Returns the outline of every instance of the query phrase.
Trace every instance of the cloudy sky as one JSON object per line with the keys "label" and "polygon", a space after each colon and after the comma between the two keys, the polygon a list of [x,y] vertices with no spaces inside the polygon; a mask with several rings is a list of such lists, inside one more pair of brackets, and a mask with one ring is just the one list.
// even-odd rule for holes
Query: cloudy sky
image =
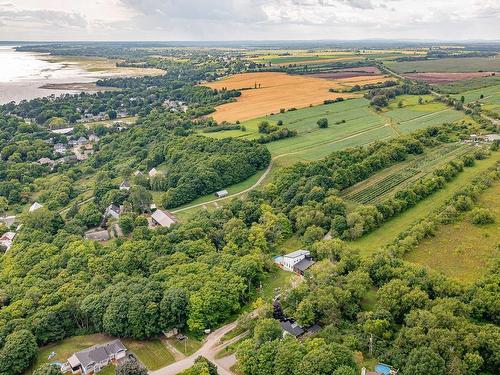
{"label": "cloudy sky", "polygon": [[0,40],[273,40],[296,39],[364,39],[368,38],[456,40],[479,39],[500,39],[500,0],[0,0]]}

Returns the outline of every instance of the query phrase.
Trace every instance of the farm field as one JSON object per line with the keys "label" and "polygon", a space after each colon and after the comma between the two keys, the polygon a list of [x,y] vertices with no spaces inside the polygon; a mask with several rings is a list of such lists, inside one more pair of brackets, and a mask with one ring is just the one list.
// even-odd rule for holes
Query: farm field
{"label": "farm field", "polygon": [[378,203],[386,196],[409,185],[414,181],[430,173],[438,167],[465,154],[471,150],[471,146],[462,144],[453,143],[443,145],[435,149],[427,150],[424,154],[413,157],[404,162],[397,164],[378,173],[348,189],[344,190],[342,194],[345,198],[359,204],[373,204]]}
{"label": "farm field", "polygon": [[[389,118],[393,122],[394,122],[399,130],[404,133],[410,133],[416,130],[431,126],[440,125],[444,123],[457,121],[465,117],[464,113],[453,109],[440,102],[434,101],[432,96],[425,95],[421,97],[424,101],[423,105],[418,103],[419,96],[403,95],[399,96],[390,103],[389,110],[381,113]],[[402,100],[403,108],[398,108],[397,103]]]}
{"label": "farm field", "polygon": [[[500,114],[500,84],[493,86],[467,91],[457,95],[451,95],[458,99],[463,95],[466,103],[478,101],[482,104],[482,108],[495,113]],[[485,96],[481,99],[481,95]]]}
{"label": "farm field", "polygon": [[206,84],[206,86],[216,89],[226,88],[231,89],[243,89],[242,94],[235,102],[227,103],[217,107],[212,117],[219,122],[223,121],[234,122],[247,120],[275,113],[279,113],[280,109],[301,108],[321,104],[326,100],[332,100],[340,97],[347,98],[359,97],[360,93],[337,93],[329,92],[330,88],[346,89],[357,84],[380,82],[390,79],[382,75],[354,77],[333,80],[300,75],[290,75],[283,73],[267,72],[269,73],[247,73],[230,76],[229,78]]}
{"label": "farm field", "polygon": [[483,274],[493,259],[499,255],[500,231],[500,183],[498,182],[482,193],[477,206],[491,209],[496,217],[496,223],[480,226],[476,226],[470,222],[470,213],[465,214],[458,222],[439,226],[434,236],[423,241],[417,248],[406,255],[405,260],[422,265],[443,273],[448,276],[464,282],[474,282]]}
{"label": "farm field", "polygon": [[466,168],[452,180],[446,184],[444,188],[438,191],[408,210],[395,217],[372,232],[350,243],[354,247],[360,249],[361,254],[367,255],[379,248],[388,244],[394,240],[396,236],[408,228],[413,223],[425,218],[429,213],[431,209],[435,209],[440,207],[459,189],[470,182],[474,177],[479,175],[498,162],[500,157],[500,151],[495,151],[489,158],[482,160],[476,160],[474,167]]}
{"label": "farm field", "polygon": [[[62,362],[63,363],[74,353],[87,348],[113,340],[113,338],[103,334],[90,334],[92,335],[78,336],[67,338],[57,343],[48,345],[40,348],[36,359],[34,363],[25,373],[25,375],[32,374],[34,370],[46,363]],[[154,370],[164,366],[174,361],[172,354],[167,349],[159,340],[140,341],[128,339],[124,339],[123,342],[127,349],[134,353],[141,362],[150,370]],[[48,361],[48,356],[53,352],[57,353]],[[113,370],[110,374],[114,374]],[[110,366],[111,370],[114,367]]]}
{"label": "farm field", "polygon": [[480,71],[487,72],[500,72],[500,59],[493,57],[468,57],[466,58],[446,58],[430,60],[396,62],[397,61],[387,61],[383,63],[390,69],[400,73],[429,72],[454,72],[458,73],[467,72],[476,72]]}
{"label": "farm field", "polygon": [[463,92],[475,90],[491,86],[500,85],[500,75],[496,75],[488,77],[480,78],[474,78],[469,80],[452,82],[444,84],[438,84],[432,86],[441,93],[448,94],[458,94]]}
{"label": "farm field", "polygon": [[414,80],[418,80],[426,82],[432,84],[439,84],[452,82],[459,81],[464,81],[476,78],[480,78],[493,77],[492,72],[468,72],[464,73],[452,72],[429,72],[425,73],[406,73],[404,77]]}

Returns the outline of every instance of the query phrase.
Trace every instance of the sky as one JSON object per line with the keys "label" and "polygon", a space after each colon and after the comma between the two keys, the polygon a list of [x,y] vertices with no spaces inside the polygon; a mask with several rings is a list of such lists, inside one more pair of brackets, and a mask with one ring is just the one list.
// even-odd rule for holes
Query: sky
{"label": "sky", "polygon": [[378,38],[386,39],[449,40],[500,40],[500,0],[0,0],[0,40],[58,41],[69,40],[141,40],[165,41],[282,40],[353,40]]}

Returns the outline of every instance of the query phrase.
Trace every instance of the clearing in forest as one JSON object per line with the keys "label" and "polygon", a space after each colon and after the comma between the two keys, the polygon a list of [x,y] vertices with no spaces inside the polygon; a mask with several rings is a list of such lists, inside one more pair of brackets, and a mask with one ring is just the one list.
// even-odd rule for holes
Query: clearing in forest
{"label": "clearing in forest", "polygon": [[433,237],[426,239],[414,250],[407,254],[406,260],[428,267],[443,273],[448,276],[464,282],[472,282],[478,279],[485,271],[491,260],[499,255],[500,231],[500,183],[498,181],[481,195],[478,203],[479,207],[489,208],[494,214],[496,218],[496,223],[480,226],[475,225],[470,222],[470,213],[465,214],[458,222],[446,225],[440,225]]}
{"label": "clearing in forest", "polygon": [[212,115],[217,122],[226,121],[231,122],[242,121],[275,113],[279,113],[280,109],[301,108],[321,104],[326,100],[332,100],[340,97],[347,98],[357,97],[361,94],[345,93],[337,93],[329,92],[329,88],[340,89],[347,89],[358,84],[382,82],[388,79],[384,75],[352,77],[334,80],[301,75],[292,75],[276,72],[263,72],[261,73],[246,73],[234,75],[224,79],[206,84],[206,86],[216,89],[235,89],[242,90],[242,95],[233,102],[222,105],[216,108],[216,112]]}

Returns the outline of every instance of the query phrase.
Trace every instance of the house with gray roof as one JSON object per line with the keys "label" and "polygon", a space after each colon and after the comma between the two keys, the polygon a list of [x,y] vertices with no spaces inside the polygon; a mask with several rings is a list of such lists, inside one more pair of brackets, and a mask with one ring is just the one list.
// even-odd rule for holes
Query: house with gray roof
{"label": "house with gray roof", "polygon": [[73,372],[81,371],[82,374],[96,373],[109,364],[120,360],[126,357],[127,349],[119,339],[117,339],[104,344],[97,345],[73,354],[67,361]]}

